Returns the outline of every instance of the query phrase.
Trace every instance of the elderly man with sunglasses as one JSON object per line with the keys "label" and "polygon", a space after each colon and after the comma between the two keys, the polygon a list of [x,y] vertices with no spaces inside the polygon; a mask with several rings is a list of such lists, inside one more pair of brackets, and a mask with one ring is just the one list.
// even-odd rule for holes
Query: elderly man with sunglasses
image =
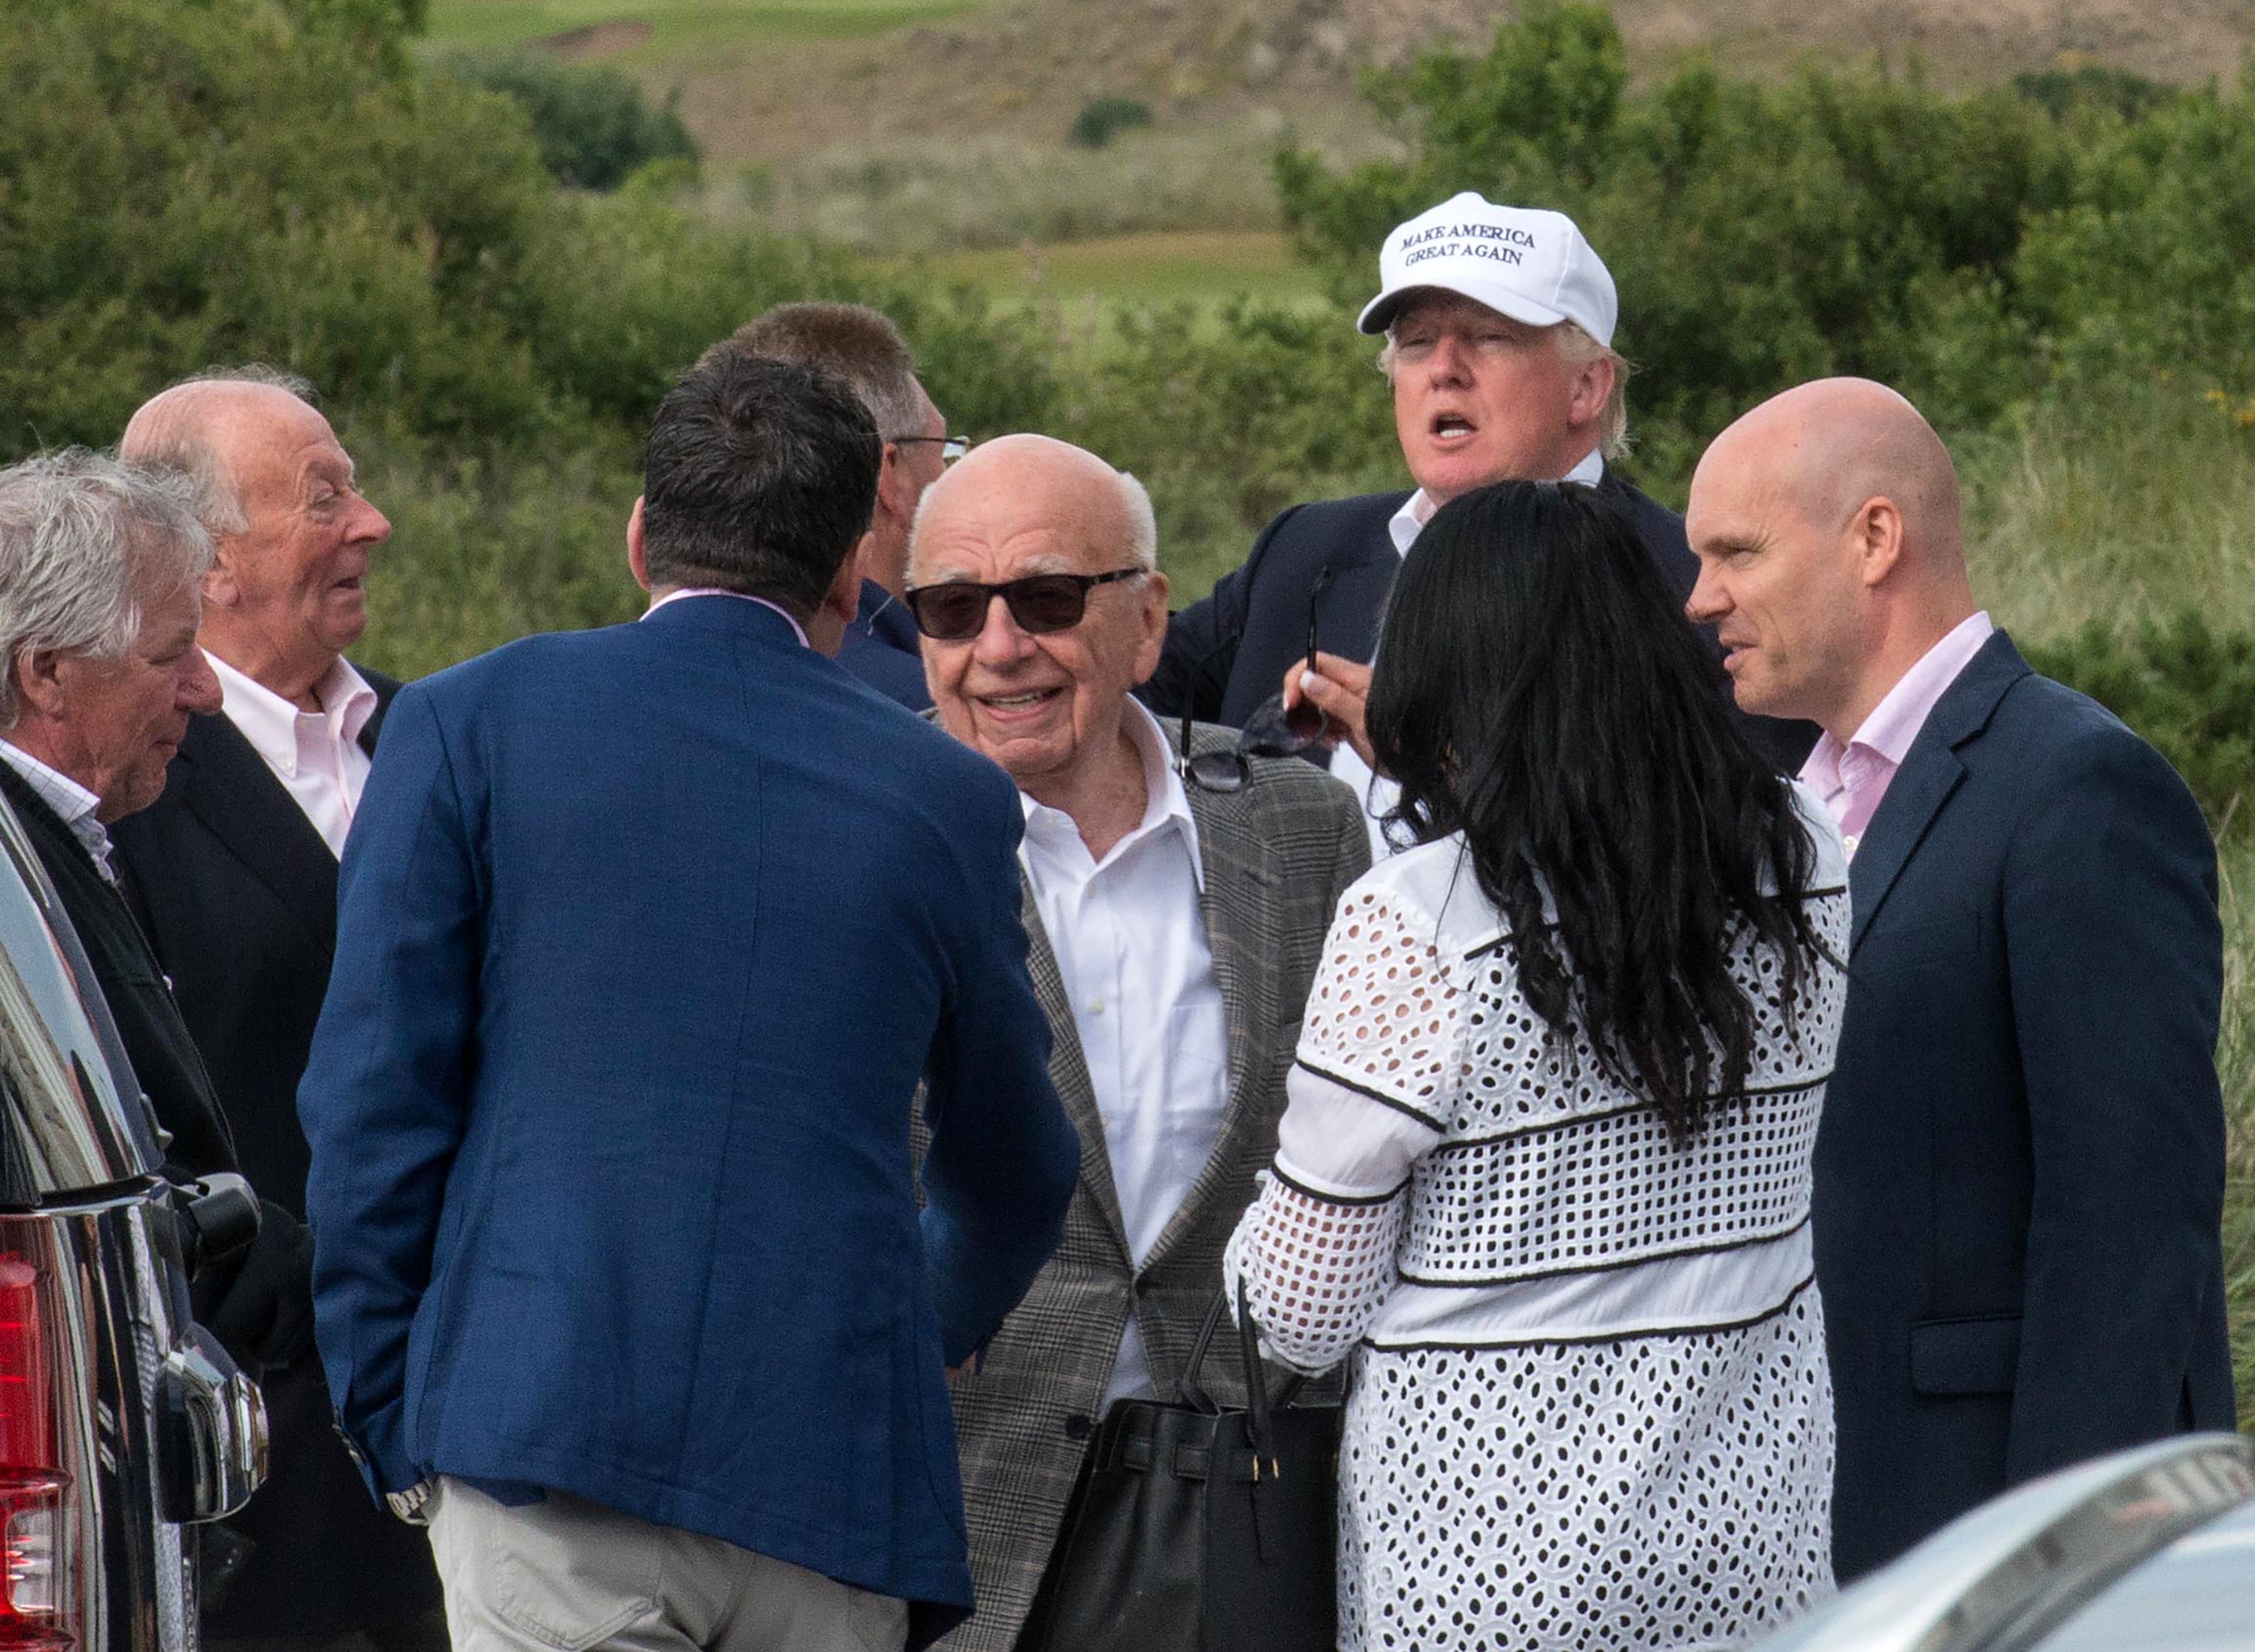
{"label": "elderly man with sunglasses", "polygon": [[[1050,1075],[1082,1136],[1082,1165],[1063,1244],[970,1374],[952,1383],[978,1611],[945,1645],[962,1652],[1043,1648],[1050,1570],[1101,1421],[1115,1401],[1173,1395],[1200,1323],[1219,1293],[1221,1250],[1273,1149],[1297,1030],[1324,933],[1339,895],[1368,866],[1368,844],[1352,792],[1307,763],[1241,752],[1235,730],[1162,723],[1130,695],[1156,666],[1168,619],[1150,504],[1140,483],[1085,451],[1036,435],[983,443],[927,490],[915,526],[909,592],[939,722],[1002,766],[1018,784],[1027,821],[1020,857],[1033,981],[1054,1035]],[[1242,1403],[1242,1383],[1208,1365],[1224,1403]]]}

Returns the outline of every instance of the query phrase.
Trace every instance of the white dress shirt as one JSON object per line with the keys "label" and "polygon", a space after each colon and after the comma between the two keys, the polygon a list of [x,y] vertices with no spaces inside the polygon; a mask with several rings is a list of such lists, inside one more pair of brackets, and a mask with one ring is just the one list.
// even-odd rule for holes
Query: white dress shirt
{"label": "white dress shirt", "polygon": [[377,706],[376,693],[352,666],[340,657],[314,687],[323,710],[308,713],[207,650],[207,656],[222,687],[224,714],[253,747],[334,854],[340,857],[372,762],[359,742],[360,735]]}
{"label": "white dress shirt", "polygon": [[[1380,820],[1399,801],[1399,786],[1390,779],[1377,777],[1351,745],[1342,742],[1333,752],[1329,772],[1347,784],[1363,801],[1374,862],[1385,860],[1396,850],[1384,838]],[[1397,554],[1404,558],[1439,507],[1420,487],[1388,521],[1388,533]],[[1560,480],[1595,487],[1605,475],[1601,453],[1594,449]]]}
{"label": "white dress shirt", "polygon": [[100,800],[96,794],[9,742],[0,741],[0,756],[63,820],[88,853],[104,879],[114,883],[116,878],[110,864],[111,843],[104,825],[95,817]]}
{"label": "white dress shirt", "polygon": [[[1066,990],[1100,1118],[1131,1257],[1140,1267],[1186,1197],[1218,1141],[1227,1101],[1229,1031],[1200,904],[1203,881],[1195,824],[1159,724],[1132,698],[1123,710],[1123,726],[1143,763],[1149,795],[1142,820],[1097,863],[1071,817],[1022,794],[1027,824],[1020,855]],[[1105,1401],[1153,1392],[1135,1317],[1130,1313]]]}

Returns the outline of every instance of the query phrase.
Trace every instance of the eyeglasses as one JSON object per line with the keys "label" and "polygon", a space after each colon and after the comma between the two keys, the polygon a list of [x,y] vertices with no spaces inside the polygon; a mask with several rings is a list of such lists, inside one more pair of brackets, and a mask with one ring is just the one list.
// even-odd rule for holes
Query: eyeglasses
{"label": "eyeglasses", "polygon": [[939,445],[943,464],[950,464],[964,457],[972,445],[972,439],[960,435],[931,436],[926,435],[908,435],[886,439],[896,446],[923,443]]}
{"label": "eyeglasses", "polygon": [[1065,573],[1038,574],[997,584],[951,581],[908,589],[903,594],[922,634],[937,641],[960,642],[974,638],[984,627],[992,599],[1001,597],[1014,622],[1029,635],[1043,635],[1071,629],[1084,618],[1089,591],[1094,587],[1142,576],[1149,570],[1132,566],[1094,575]]}
{"label": "eyeglasses", "polygon": [[[1179,763],[1185,777],[1201,790],[1222,794],[1242,791],[1251,780],[1249,756],[1298,756],[1320,742],[1330,720],[1304,696],[1289,709],[1284,706],[1281,691],[1259,705],[1247,719],[1233,749],[1213,749],[1193,755],[1191,749],[1191,717],[1186,709],[1181,724]],[[1328,563],[1318,573],[1310,589],[1306,669],[1312,669],[1317,650],[1317,624],[1321,601],[1332,577]]]}

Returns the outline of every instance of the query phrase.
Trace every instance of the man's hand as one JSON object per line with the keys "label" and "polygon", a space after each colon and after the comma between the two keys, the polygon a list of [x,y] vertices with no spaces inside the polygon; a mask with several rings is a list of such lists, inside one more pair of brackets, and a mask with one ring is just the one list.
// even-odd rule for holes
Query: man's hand
{"label": "man's hand", "polygon": [[1294,664],[1287,671],[1282,691],[1283,705],[1288,710],[1304,699],[1325,714],[1327,724],[1323,738],[1329,743],[1345,740],[1374,772],[1377,768],[1366,729],[1366,706],[1373,674],[1371,666],[1320,651],[1314,656],[1312,671],[1305,661]]}

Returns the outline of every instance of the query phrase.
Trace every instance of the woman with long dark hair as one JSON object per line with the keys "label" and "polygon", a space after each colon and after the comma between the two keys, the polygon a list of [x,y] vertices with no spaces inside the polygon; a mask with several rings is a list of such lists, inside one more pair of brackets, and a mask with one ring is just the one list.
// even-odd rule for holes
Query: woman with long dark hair
{"label": "woman with long dark hair", "polygon": [[1632,527],[1591,491],[1571,484],[1508,482],[1462,496],[1437,512],[1406,561],[1385,618],[1366,725],[1381,765],[1402,787],[1391,828],[1416,842],[1355,883],[1337,914],[1309,1005],[1274,1169],[1233,1237],[1226,1265],[1274,1354],[1310,1373],[1353,1355],[1340,1473],[1339,1628],[1343,1648],[1675,1648],[1737,1645],[1828,1594],[1832,1400],[1808,1232],[1810,1153],[1838,1030],[1850,911],[1839,836],[1819,803],[1769,770],[1731,724],[1707,655]]}

